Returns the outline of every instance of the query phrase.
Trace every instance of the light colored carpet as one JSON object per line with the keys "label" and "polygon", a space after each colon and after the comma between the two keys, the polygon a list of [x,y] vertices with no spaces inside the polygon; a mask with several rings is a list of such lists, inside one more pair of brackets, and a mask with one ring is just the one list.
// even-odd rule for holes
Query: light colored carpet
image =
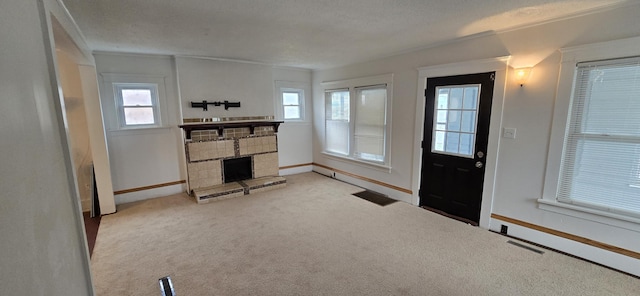
{"label": "light colored carpet", "polygon": [[453,220],[401,202],[382,207],[351,195],[363,189],[313,173],[287,176],[288,186],[283,189],[199,205],[184,194],[139,202],[119,206],[117,214],[103,216],[92,260],[94,282],[98,295],[160,295],[158,278],[171,276],[177,296],[224,295],[599,295],[640,295],[640,280],[590,263],[546,250],[543,255],[506,243],[509,239],[494,233]]}

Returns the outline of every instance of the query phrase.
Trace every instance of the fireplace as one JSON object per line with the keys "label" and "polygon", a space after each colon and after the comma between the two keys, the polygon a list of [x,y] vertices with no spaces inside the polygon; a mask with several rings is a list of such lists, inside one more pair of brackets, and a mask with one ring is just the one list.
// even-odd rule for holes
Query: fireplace
{"label": "fireplace", "polygon": [[187,184],[191,195],[200,203],[244,195],[279,188],[286,186],[286,179],[279,175],[278,151],[277,142],[277,128],[281,122],[265,120],[247,120],[241,121],[226,120],[218,122],[204,121],[197,123],[184,124],[180,126],[185,132],[185,151],[188,179]]}
{"label": "fireplace", "polygon": [[251,157],[243,157],[239,158],[234,158],[223,160],[223,173],[224,183],[229,183],[248,179],[252,179],[252,168]]}

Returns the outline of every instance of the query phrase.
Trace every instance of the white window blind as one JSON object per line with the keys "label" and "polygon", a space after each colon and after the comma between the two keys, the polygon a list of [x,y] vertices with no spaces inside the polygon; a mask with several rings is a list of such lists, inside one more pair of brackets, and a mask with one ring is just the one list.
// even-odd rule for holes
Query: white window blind
{"label": "white window blind", "polygon": [[350,116],[350,93],[348,89],[342,89],[338,90],[329,90],[325,92],[326,113],[325,116],[325,133],[326,145],[325,150],[329,152],[345,155],[349,155]]}
{"label": "white window blind", "polygon": [[354,153],[355,157],[367,160],[379,162],[384,162],[385,143],[387,92],[386,85],[376,85],[378,86],[360,87],[355,88],[356,91],[355,108]]}
{"label": "white window blind", "polygon": [[560,184],[557,197],[558,201],[574,204],[634,217],[640,217],[640,57],[580,63],[577,67],[570,117],[561,166]]}

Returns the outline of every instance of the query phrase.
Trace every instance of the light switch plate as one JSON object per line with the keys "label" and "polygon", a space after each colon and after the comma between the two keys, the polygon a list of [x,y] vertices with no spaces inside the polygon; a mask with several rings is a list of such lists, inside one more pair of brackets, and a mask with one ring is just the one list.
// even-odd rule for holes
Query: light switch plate
{"label": "light switch plate", "polygon": [[516,137],[516,129],[514,128],[504,128],[503,133],[503,138],[515,139]]}

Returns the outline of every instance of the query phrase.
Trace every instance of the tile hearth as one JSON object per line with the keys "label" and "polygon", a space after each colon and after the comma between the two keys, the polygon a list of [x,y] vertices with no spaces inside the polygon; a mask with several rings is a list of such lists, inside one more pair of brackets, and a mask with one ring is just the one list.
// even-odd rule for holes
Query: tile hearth
{"label": "tile hearth", "polygon": [[193,190],[193,195],[199,203],[206,203],[212,200],[222,200],[226,199],[274,189],[282,188],[286,186],[286,179],[277,175],[276,177],[265,177],[240,181],[229,183]]}

